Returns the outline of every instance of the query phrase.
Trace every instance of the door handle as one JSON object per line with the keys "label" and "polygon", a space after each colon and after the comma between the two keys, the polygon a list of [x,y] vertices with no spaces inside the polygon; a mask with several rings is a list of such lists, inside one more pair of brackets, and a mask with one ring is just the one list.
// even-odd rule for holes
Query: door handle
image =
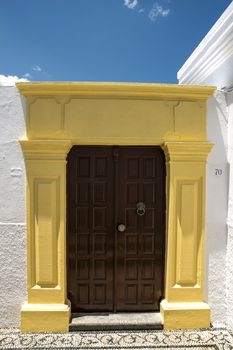
{"label": "door handle", "polygon": [[142,216],[144,215],[146,211],[146,207],[144,203],[142,202],[138,202],[137,205],[137,215]]}
{"label": "door handle", "polygon": [[127,227],[123,224],[119,224],[117,227],[117,230],[120,232],[125,232],[126,228]]}

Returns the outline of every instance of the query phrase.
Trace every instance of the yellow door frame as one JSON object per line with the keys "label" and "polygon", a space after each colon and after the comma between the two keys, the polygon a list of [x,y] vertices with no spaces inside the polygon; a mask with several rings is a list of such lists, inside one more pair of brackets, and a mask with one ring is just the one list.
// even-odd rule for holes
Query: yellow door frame
{"label": "yellow door frame", "polygon": [[21,308],[21,328],[22,332],[68,331],[71,309],[66,290],[66,156],[73,145],[160,145],[164,151],[166,158],[167,179],[166,190],[167,202],[166,219],[165,298],[161,303],[160,307],[165,329],[209,327],[210,323],[210,309],[204,298],[204,251],[205,229],[205,177],[206,159],[213,145],[206,141],[206,102],[216,88],[211,87],[147,84],[109,83],[16,83],[20,93],[26,97],[26,120],[27,138],[20,141],[25,158],[27,177],[27,277],[28,301]]}

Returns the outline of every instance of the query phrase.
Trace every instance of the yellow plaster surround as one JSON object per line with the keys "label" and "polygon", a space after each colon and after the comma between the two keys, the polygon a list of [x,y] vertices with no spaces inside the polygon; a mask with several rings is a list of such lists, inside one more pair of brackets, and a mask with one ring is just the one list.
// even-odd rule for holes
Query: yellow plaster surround
{"label": "yellow plaster surround", "polygon": [[210,326],[210,308],[204,300],[203,290],[204,286],[205,193],[205,167],[207,156],[213,146],[206,141],[206,101],[216,88],[210,87],[145,84],[111,83],[17,83],[20,93],[26,97],[26,116],[27,140],[19,140],[24,153],[27,173],[27,258],[28,302],[21,309],[21,330],[26,332],[43,331],[68,331],[71,308],[66,293],[66,157],[72,145],[160,145],[165,152],[167,172],[166,235],[166,251],[165,298],[161,303],[161,311],[165,329],[206,327]]}

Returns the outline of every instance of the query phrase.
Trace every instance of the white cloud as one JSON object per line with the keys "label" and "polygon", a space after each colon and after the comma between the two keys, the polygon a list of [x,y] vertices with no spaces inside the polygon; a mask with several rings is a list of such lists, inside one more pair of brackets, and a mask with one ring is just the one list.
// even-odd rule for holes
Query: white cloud
{"label": "white cloud", "polygon": [[32,67],[32,70],[37,72],[41,72],[42,70],[42,68],[38,65],[36,65]]}
{"label": "white cloud", "polygon": [[148,16],[151,21],[155,21],[157,17],[167,17],[169,15],[170,11],[170,9],[165,9],[160,5],[157,3],[155,3],[151,9],[148,15]]}
{"label": "white cloud", "polygon": [[29,73],[25,73],[23,76],[24,78],[31,79],[32,77],[33,76]]}
{"label": "white cloud", "polygon": [[137,6],[138,2],[138,0],[124,0],[124,5],[128,7],[129,9],[133,9]]}
{"label": "white cloud", "polygon": [[145,11],[142,7],[141,9],[139,9],[138,13],[143,13]]}
{"label": "white cloud", "polygon": [[0,86],[14,86],[16,82],[28,82],[29,80],[25,78],[19,78],[18,76],[14,76],[8,75],[9,76],[3,75],[0,74]]}

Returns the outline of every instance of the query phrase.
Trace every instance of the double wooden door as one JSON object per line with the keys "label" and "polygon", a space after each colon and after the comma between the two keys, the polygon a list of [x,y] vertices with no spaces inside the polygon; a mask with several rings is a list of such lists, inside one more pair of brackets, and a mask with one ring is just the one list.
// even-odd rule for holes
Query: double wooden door
{"label": "double wooden door", "polygon": [[112,147],[74,146],[69,154],[67,166],[67,259],[68,297],[71,301],[72,311],[93,311],[103,312],[158,310],[160,300],[163,294],[164,266],[165,214],[165,165],[163,151],[158,147]]}

